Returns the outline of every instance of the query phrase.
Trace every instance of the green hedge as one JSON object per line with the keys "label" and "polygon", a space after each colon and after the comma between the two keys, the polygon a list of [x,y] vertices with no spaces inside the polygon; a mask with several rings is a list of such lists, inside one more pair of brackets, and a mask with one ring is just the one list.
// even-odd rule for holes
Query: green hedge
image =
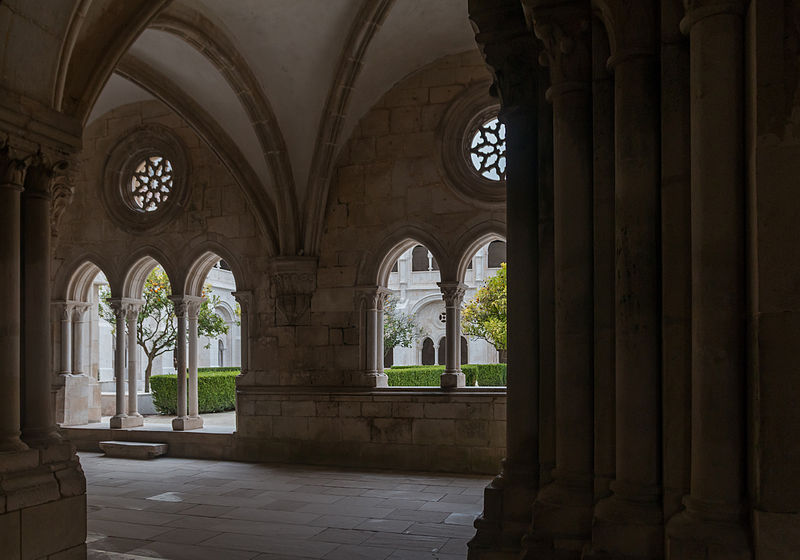
{"label": "green hedge", "polygon": [[[198,395],[199,413],[221,412],[235,409],[235,379],[240,370],[236,368],[203,368],[198,371]],[[177,415],[177,375],[158,375],[150,378],[154,406],[160,414]]]}
{"label": "green hedge", "polygon": [[[445,366],[438,365],[430,366],[395,366],[385,370],[388,377],[388,386],[440,386],[440,375],[444,372]],[[506,364],[465,364],[460,367],[465,375],[466,386],[474,386],[477,378],[478,386],[506,386]]]}

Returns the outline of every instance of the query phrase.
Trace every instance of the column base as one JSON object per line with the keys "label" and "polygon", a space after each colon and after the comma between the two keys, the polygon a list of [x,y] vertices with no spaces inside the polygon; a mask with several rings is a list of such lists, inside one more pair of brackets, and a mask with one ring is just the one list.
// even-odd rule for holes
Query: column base
{"label": "column base", "polygon": [[381,372],[367,372],[364,376],[364,385],[367,387],[384,388],[388,387],[388,377],[385,373]]}
{"label": "column base", "polygon": [[31,448],[42,448],[61,443],[63,440],[56,426],[52,426],[52,427],[45,429],[26,431],[23,435],[24,442]]}
{"label": "column base", "polygon": [[177,417],[172,420],[172,426],[173,430],[180,431],[199,429],[203,427],[203,421],[201,417],[192,417],[186,416],[184,417]]}
{"label": "column base", "polygon": [[462,371],[450,372],[446,371],[441,374],[441,388],[461,388],[465,387],[465,376]]}
{"label": "column base", "polygon": [[662,510],[658,502],[649,499],[635,500],[615,494],[596,503],[592,531],[592,546],[590,554],[585,555],[586,558],[595,559],[622,557],[628,559],[646,560],[663,558],[664,550],[664,531]]}
{"label": "column base", "polygon": [[115,416],[110,419],[110,428],[115,429],[120,429],[138,427],[143,426],[143,416],[136,414],[138,415]]}
{"label": "column base", "polygon": [[708,504],[686,497],[684,501],[686,509],[672,517],[667,524],[665,531],[666,551],[666,558],[670,560],[692,560],[699,558],[706,560],[752,560],[753,554],[750,545],[750,538],[745,526],[740,506],[731,507],[725,504]]}
{"label": "column base", "polygon": [[0,453],[16,453],[25,451],[29,449],[28,445],[21,440],[19,434],[14,435],[6,435],[0,436]]}
{"label": "column base", "polygon": [[533,505],[533,523],[527,539],[527,558],[538,558],[552,543],[553,558],[579,558],[584,547],[591,539],[591,528],[593,513],[593,493],[591,477],[586,479],[585,484],[569,485],[559,479],[557,472],[555,481],[540,491]]}

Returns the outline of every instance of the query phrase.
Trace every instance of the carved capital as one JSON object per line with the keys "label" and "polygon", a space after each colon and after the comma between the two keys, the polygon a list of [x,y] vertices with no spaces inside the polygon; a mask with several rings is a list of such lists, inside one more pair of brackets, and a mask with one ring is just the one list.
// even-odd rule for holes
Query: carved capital
{"label": "carved capital", "polygon": [[461,304],[466,291],[466,285],[459,282],[439,282],[438,284],[443,295],[446,307],[460,307]]}
{"label": "carved capital", "polygon": [[67,322],[72,321],[76,308],[76,303],[69,301],[63,301],[55,303],[62,322],[67,321]]}
{"label": "carved capital", "polygon": [[253,294],[249,291],[245,291],[239,290],[231,293],[239,305],[242,314],[249,312],[252,306],[253,300]]}
{"label": "carved capital", "polygon": [[591,11],[590,4],[587,0],[563,3],[549,8],[531,8],[530,13],[532,17],[534,34],[542,41],[544,48],[539,56],[539,63],[550,68],[551,84],[551,95],[557,95],[576,89],[589,89],[591,85],[592,69],[591,26]]}
{"label": "carved capital", "polygon": [[51,233],[54,237],[58,235],[58,228],[63,213],[73,200],[75,188],[75,179],[78,172],[78,167],[77,160],[61,160],[54,167],[54,171],[51,190]]}
{"label": "carved capital", "polygon": [[125,320],[127,311],[127,302],[120,298],[110,298],[106,301],[114,314],[117,325],[121,324]]}
{"label": "carved capital", "polygon": [[316,278],[317,260],[313,257],[279,257],[270,262],[272,294],[276,301],[276,318],[279,324],[298,324],[310,310],[311,298],[316,288]]}
{"label": "carved capital", "polygon": [[357,297],[361,299],[365,302],[367,310],[374,311],[382,311],[386,302],[392,294],[391,290],[378,286],[363,286],[358,288],[357,293]]}
{"label": "carved capital", "polygon": [[137,321],[142,307],[142,303],[138,302],[125,302],[125,312],[127,321],[132,322]]}
{"label": "carved capital", "polygon": [[18,157],[7,141],[0,148],[0,188],[9,188],[20,191],[22,190],[25,180],[25,174],[28,163],[25,159]]}
{"label": "carved capital", "polygon": [[169,298],[172,302],[175,314],[178,319],[182,319],[186,317],[188,309],[188,302],[186,296],[170,295]]}
{"label": "carved capital", "polygon": [[202,297],[192,296],[185,296],[184,298],[187,304],[187,317],[190,319],[195,319],[198,317],[200,309],[202,305],[206,298]]}
{"label": "carved capital", "polygon": [[91,307],[91,304],[86,302],[79,302],[81,303],[70,304],[73,308],[72,313],[72,317],[73,321],[78,322],[83,322],[87,313]]}
{"label": "carved capital", "polygon": [[541,49],[540,45],[530,33],[527,28],[524,14],[519,2],[513,2],[492,0],[491,2],[470,2],[470,18],[476,31],[476,39],[494,79],[490,94],[499,98],[504,109],[535,105],[538,97],[538,83],[536,63]]}

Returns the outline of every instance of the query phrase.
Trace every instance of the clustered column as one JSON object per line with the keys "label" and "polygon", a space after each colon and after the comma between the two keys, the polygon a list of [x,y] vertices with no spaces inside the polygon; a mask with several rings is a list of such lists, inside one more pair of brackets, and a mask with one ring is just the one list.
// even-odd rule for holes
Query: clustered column
{"label": "clustered column", "polygon": [[110,428],[125,428],[127,415],[126,410],[125,389],[126,363],[126,335],[127,303],[119,299],[110,299],[108,302],[114,314],[115,320],[115,345],[114,366],[116,399],[115,400],[116,411],[114,416],[110,420]]}
{"label": "clustered column", "polygon": [[590,3],[585,0],[537,13],[534,23],[535,34],[544,42],[545,51],[540,59],[550,66],[551,85],[547,95],[553,106],[554,128],[554,210],[556,313],[555,319],[556,409],[556,462],[552,483],[540,491],[533,510],[533,529],[544,541],[579,549],[590,539],[593,501],[594,424],[593,411],[593,242],[593,134],[592,127]]}
{"label": "clustered column", "polygon": [[5,145],[0,151],[0,293],[9,294],[0,310],[0,384],[0,452],[24,451],[27,447],[20,439],[21,428],[20,405],[20,320],[21,312],[19,295],[21,288],[21,240],[20,225],[21,193],[23,189],[25,163],[11,155],[9,146]]}
{"label": "clustered column", "polygon": [[[198,350],[198,315],[203,302],[203,298],[195,297],[187,297],[188,339],[188,404],[189,420],[192,429],[203,427],[203,421],[199,414],[198,387],[198,358],[197,354]],[[183,429],[190,429],[187,425]]]}
{"label": "clustered column", "polygon": [[388,387],[388,380],[383,368],[383,317],[384,305],[389,293],[385,288],[376,287],[367,290],[362,294],[366,301],[366,345],[367,349],[365,378],[367,378],[366,385],[374,387]]}
{"label": "clustered column", "polygon": [[441,388],[456,388],[465,386],[465,378],[460,366],[461,312],[461,306],[465,292],[466,286],[458,282],[440,282],[438,284],[442,292],[446,310],[446,351],[445,370],[441,376]]}
{"label": "clustered column", "polygon": [[[80,375],[85,373],[84,354],[84,339],[86,324],[86,315],[90,308],[90,304],[86,303],[78,303],[74,305],[72,335],[73,336],[72,347],[73,360],[72,373],[76,375]],[[67,339],[63,344],[69,344],[69,340]]]}
{"label": "clustered column", "polygon": [[138,363],[137,326],[139,315],[141,308],[141,304],[137,302],[129,302],[126,307],[126,312],[127,332],[128,338],[127,342],[128,364],[128,407],[127,416],[125,422],[126,427],[134,427],[143,425],[143,417],[138,411]]}

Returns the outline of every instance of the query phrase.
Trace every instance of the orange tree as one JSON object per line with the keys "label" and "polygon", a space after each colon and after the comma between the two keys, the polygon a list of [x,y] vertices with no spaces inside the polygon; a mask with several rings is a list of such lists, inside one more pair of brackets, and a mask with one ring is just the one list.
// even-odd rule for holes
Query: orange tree
{"label": "orange tree", "polygon": [[[148,359],[145,371],[145,392],[149,391],[150,379],[155,358],[175,348],[177,329],[177,323],[172,302],[169,298],[171,291],[169,280],[163,269],[156,267],[148,276],[145,282],[143,293],[143,304],[137,320],[137,343],[143,350]],[[220,301],[219,297],[210,293],[210,285],[206,284],[203,289],[204,300],[198,314],[198,336],[215,337],[228,332],[228,326],[220,316],[215,313],[214,308]],[[101,289],[99,306],[100,316],[116,327],[114,315],[107,303],[111,291],[106,287]]]}
{"label": "orange tree", "polygon": [[484,285],[478,291],[475,297],[466,304],[462,312],[462,329],[465,334],[486,340],[496,348],[502,355],[507,351],[507,291],[506,264],[502,263],[501,267],[495,275],[487,279]]}

